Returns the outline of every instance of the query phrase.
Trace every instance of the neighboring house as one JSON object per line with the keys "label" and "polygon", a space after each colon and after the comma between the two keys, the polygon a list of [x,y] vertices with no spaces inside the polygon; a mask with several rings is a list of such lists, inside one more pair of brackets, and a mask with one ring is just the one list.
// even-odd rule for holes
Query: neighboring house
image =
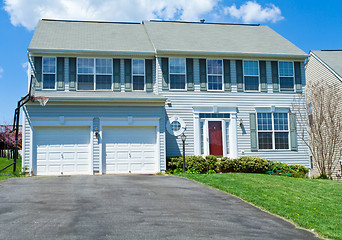
{"label": "neighboring house", "polygon": [[[327,87],[334,85],[337,92],[334,92],[334,94],[340,94],[342,97],[342,50],[323,50],[321,51],[310,51],[310,55],[308,60],[306,64],[306,74],[307,82],[311,84],[319,84],[323,83],[322,86]],[[332,177],[336,178],[336,173],[340,173],[338,174],[341,175],[341,169],[339,160],[342,156],[342,144],[339,144],[335,152],[336,155],[334,157],[336,166],[333,168]],[[342,105],[338,104],[339,108],[336,112],[340,114],[339,116],[341,119],[342,115]],[[315,162],[313,165],[313,174],[316,175],[318,174]],[[312,99],[310,100],[310,93],[308,93],[308,99],[311,101],[315,101]]]}
{"label": "neighboring house", "polygon": [[309,152],[304,143],[297,139],[295,118],[290,109],[293,97],[305,91],[304,60],[308,57],[304,52],[268,27],[255,25],[195,23],[156,21],[145,21],[141,23],[119,23],[42,20],[38,24],[28,50],[36,72],[34,95],[49,97],[49,103],[44,107],[35,102],[27,104],[24,109],[24,163],[33,174],[43,175],[62,174],[154,173],[166,170],[166,157],[182,155],[182,141],[180,135],[186,134],[186,155],[216,155],[234,158],[248,155],[310,167]]}

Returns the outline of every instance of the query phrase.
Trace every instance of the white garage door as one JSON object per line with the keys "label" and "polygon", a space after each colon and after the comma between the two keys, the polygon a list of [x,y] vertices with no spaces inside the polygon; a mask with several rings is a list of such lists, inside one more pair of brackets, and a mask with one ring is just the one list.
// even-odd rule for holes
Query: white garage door
{"label": "white garage door", "polygon": [[91,174],[90,153],[90,127],[38,127],[34,129],[34,145],[36,163],[37,175],[62,175]]}
{"label": "white garage door", "polygon": [[156,127],[103,127],[103,157],[105,165],[105,173],[157,173],[156,142]]}

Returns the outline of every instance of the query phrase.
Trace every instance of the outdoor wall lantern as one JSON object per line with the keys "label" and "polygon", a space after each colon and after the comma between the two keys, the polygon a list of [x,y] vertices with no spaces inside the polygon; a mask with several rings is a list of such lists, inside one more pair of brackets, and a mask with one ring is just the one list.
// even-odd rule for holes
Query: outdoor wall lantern
{"label": "outdoor wall lantern", "polygon": [[95,137],[98,138],[99,132],[98,128],[96,127],[94,131]]}
{"label": "outdoor wall lantern", "polygon": [[241,117],[239,120],[239,126],[242,127],[243,125],[243,121]]}
{"label": "outdoor wall lantern", "polygon": [[185,148],[186,134],[185,136],[184,131],[182,135],[181,134],[181,138],[183,145],[183,172],[185,172]]}

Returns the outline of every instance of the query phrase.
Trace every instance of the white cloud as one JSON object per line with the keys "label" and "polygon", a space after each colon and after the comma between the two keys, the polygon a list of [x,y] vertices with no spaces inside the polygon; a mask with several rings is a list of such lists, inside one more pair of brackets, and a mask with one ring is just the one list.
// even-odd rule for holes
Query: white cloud
{"label": "white cloud", "polygon": [[0,67],[0,78],[2,78],[2,74],[4,71],[2,67]]}
{"label": "white cloud", "polygon": [[256,2],[251,1],[247,1],[247,2],[239,7],[238,9],[234,3],[232,6],[224,8],[224,13],[233,17],[240,20],[240,19],[245,23],[261,22],[265,22],[269,21],[274,23],[283,19],[285,18],[281,15],[281,10],[276,6],[273,4],[268,4],[268,6],[263,8],[261,5]]}
{"label": "white cloud", "polygon": [[30,30],[34,29],[39,19],[45,18],[52,19],[87,20],[112,21],[137,21],[155,19],[174,20],[197,21],[205,14],[209,13],[218,5],[221,0],[131,0],[100,0],[33,0],[4,0],[4,8],[10,16],[11,22],[14,26],[23,26]]}

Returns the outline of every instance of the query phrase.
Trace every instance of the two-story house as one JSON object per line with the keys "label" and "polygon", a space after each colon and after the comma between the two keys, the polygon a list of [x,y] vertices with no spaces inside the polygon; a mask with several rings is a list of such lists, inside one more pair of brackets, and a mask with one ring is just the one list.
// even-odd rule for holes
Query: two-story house
{"label": "two-story house", "polygon": [[233,158],[248,155],[310,167],[309,152],[304,143],[297,139],[295,116],[290,112],[294,96],[305,91],[304,61],[308,55],[267,26],[253,25],[198,23],[158,21],[144,21],[140,23],[125,23],[42,20],[38,24],[28,50],[35,74],[34,97],[49,97],[48,103],[44,108],[36,101],[26,105],[24,109],[23,129],[24,147],[23,162],[33,174],[43,175],[62,174],[154,173],[166,170],[166,157],[181,155],[182,144],[181,135],[186,135],[186,155],[215,155]]}

